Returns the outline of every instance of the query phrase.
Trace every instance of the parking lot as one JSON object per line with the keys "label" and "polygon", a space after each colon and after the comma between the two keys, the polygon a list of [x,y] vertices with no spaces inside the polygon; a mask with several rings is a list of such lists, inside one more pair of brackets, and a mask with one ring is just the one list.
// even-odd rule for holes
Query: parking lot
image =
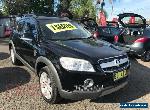
{"label": "parking lot", "polygon": [[149,103],[150,105],[150,63],[148,62],[143,62],[139,59],[131,59],[131,74],[129,80],[129,84],[124,88],[119,91],[104,97],[96,99],[97,100],[92,100],[86,99],[88,100],[77,101],[63,100],[58,104],[51,105],[45,102],[41,96],[38,83],[38,77],[32,72],[27,68],[24,66],[14,66],[12,65],[9,57],[8,44],[8,40],[6,39],[0,39],[0,110],[115,110],[120,109],[119,104],[121,102],[130,102]]}

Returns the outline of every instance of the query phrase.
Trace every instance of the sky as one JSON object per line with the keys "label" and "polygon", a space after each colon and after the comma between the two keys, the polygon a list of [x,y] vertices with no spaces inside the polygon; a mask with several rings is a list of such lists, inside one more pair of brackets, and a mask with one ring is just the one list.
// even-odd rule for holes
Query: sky
{"label": "sky", "polygon": [[[113,10],[113,14],[112,11],[112,7],[110,3],[108,1],[110,0],[104,0],[106,1],[105,8],[109,15],[108,18],[110,20],[112,20],[112,18],[117,16],[119,13],[128,12],[133,12],[141,15],[145,17],[146,19],[150,19],[150,10],[149,12],[150,8],[150,0],[116,0],[115,4],[114,2],[113,5],[114,9]],[[112,12],[112,17],[111,15]]]}

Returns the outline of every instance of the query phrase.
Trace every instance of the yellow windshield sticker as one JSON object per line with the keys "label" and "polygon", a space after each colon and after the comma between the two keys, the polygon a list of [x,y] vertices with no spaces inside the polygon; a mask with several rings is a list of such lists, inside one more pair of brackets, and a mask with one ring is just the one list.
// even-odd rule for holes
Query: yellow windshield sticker
{"label": "yellow windshield sticker", "polygon": [[69,22],[60,22],[62,23],[58,23],[46,24],[47,27],[55,33],[69,30],[73,30],[77,29],[74,25]]}

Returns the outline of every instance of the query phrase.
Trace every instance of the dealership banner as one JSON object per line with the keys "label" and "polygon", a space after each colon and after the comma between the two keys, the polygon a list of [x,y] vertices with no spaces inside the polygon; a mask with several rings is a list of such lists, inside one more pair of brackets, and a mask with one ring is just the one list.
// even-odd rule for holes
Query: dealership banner
{"label": "dealership banner", "polygon": [[105,14],[104,12],[100,12],[99,15],[100,21],[99,19],[99,24],[102,26],[106,26],[107,24]]}
{"label": "dealership banner", "polygon": [[135,17],[131,17],[129,22],[132,24],[133,23],[135,23]]}

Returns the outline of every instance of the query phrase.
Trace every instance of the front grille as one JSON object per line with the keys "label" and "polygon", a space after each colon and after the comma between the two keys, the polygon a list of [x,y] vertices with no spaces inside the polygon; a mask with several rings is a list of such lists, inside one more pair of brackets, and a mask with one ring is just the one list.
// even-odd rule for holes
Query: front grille
{"label": "front grille", "polygon": [[101,58],[98,62],[102,70],[106,73],[110,73],[120,71],[128,68],[129,64],[130,64],[128,59],[127,55],[120,55],[122,56],[117,56],[109,58],[102,59]]}

